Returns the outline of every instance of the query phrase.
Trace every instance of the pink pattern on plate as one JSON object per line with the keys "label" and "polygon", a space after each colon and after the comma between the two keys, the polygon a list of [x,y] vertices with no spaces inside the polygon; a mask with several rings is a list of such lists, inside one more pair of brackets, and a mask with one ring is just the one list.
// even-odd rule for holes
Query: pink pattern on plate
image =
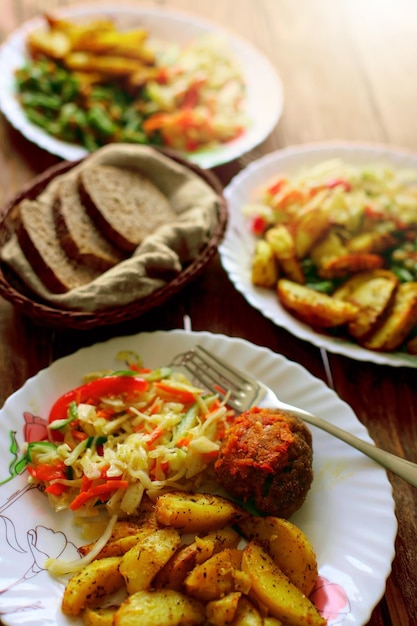
{"label": "pink pattern on plate", "polygon": [[317,608],[322,616],[333,626],[342,623],[347,615],[349,614],[351,609],[349,600],[345,591],[339,584],[334,583],[323,577],[319,576],[312,592],[310,598]]}
{"label": "pink pattern on plate", "polygon": [[28,443],[39,441],[48,440],[47,421],[43,418],[36,416],[29,412],[25,412],[24,415],[25,424],[24,425],[24,440]]}

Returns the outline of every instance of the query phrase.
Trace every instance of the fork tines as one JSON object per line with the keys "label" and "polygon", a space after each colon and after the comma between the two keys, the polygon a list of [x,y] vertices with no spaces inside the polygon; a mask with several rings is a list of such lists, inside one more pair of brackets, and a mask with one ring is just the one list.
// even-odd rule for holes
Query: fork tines
{"label": "fork tines", "polygon": [[226,398],[227,404],[238,411],[243,411],[254,405],[259,396],[261,389],[257,381],[229,365],[220,361],[201,346],[197,345],[192,349],[175,357],[171,364],[175,368],[184,370],[186,374],[193,384],[203,386],[208,391],[218,393],[220,397]]}

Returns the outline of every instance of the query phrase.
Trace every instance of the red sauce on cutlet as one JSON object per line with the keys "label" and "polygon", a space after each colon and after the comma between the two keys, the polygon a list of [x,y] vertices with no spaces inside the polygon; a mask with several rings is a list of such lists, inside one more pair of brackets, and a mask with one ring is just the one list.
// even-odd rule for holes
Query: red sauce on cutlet
{"label": "red sauce on cutlet", "polygon": [[232,473],[236,474],[246,467],[258,468],[267,473],[275,472],[288,463],[287,451],[295,439],[285,418],[278,413],[270,413],[267,409],[255,408],[240,415],[234,422],[223,450],[224,455],[232,454],[234,458]]}

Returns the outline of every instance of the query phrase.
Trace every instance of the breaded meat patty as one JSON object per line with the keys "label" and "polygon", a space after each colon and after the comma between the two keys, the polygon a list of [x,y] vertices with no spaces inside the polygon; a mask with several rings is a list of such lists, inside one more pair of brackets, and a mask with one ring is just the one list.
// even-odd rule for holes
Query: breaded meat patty
{"label": "breaded meat patty", "polygon": [[260,513],[284,518],[288,518],[300,508],[304,501],[313,479],[312,462],[313,457],[311,432],[302,420],[287,412],[277,409],[252,408],[237,417],[227,432],[214,467],[217,480],[230,495],[244,502],[254,504]]}

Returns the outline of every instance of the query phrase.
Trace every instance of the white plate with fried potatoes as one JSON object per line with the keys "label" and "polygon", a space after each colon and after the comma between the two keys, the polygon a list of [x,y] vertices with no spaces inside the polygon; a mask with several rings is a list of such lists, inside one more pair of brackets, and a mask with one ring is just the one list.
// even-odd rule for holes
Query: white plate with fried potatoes
{"label": "white plate with fried potatoes", "polygon": [[230,217],[224,240],[219,248],[222,263],[236,289],[241,292],[249,303],[278,325],[297,337],[325,350],[359,360],[394,366],[417,367],[417,357],[404,351],[383,352],[364,348],[352,340],[337,337],[329,333],[316,331],[312,327],[296,318],[282,306],[274,289],[268,289],[254,286],[251,277],[252,261],[257,238],[251,231],[249,219],[242,210],[245,205],[255,202],[264,186],[280,174],[294,175],[305,169],[334,158],[340,158],[346,163],[354,165],[383,164],[395,169],[417,169],[417,154],[383,145],[348,142],[329,142],[321,144],[308,144],[289,147],[264,156],[253,162],[238,174],[230,183],[224,192],[229,205]]}
{"label": "white plate with fried potatoes", "polygon": [[[206,148],[184,153],[185,157],[203,168],[209,168],[232,161],[262,142],[272,131],[281,116],[283,107],[283,90],[281,80],[268,59],[257,49],[238,35],[210,21],[189,13],[162,8],[122,3],[105,3],[93,5],[85,4],[55,11],[52,15],[71,20],[93,20],[109,17],[121,31],[142,27],[148,32],[149,39],[176,45],[183,46],[206,34],[218,34],[233,57],[238,59],[246,91],[245,100],[246,129],[235,139]],[[40,15],[22,24],[0,47],[0,108],[8,121],[28,139],[49,152],[67,160],[76,160],[87,155],[87,150],[83,147],[57,139],[29,121],[17,100],[14,76],[16,69],[22,67],[27,59],[26,42],[29,34],[45,27],[45,19]]]}
{"label": "white plate with fried potatoes", "polygon": [[[161,331],[116,338],[80,350],[57,361],[31,378],[7,400],[0,412],[0,508],[3,523],[0,528],[0,588],[2,592],[2,621],[7,626],[29,623],[37,626],[81,624],[81,619],[66,618],[60,610],[66,578],[54,579],[45,569],[45,559],[52,556],[65,560],[78,558],[77,547],[89,542],[73,524],[72,514],[65,511],[56,514],[50,507],[46,496],[37,489],[28,487],[27,474],[21,462],[24,442],[37,440],[42,421],[55,399],[66,391],[80,384],[81,377],[89,372],[115,366],[117,353],[131,349],[140,354],[145,365],[154,368],[171,362],[173,358],[199,344],[222,359],[230,361],[271,387],[285,401],[311,411],[364,439],[370,440],[366,430],[349,407],[330,389],[301,366],[265,348],[256,346],[244,340],[210,333],[175,330],[167,332]],[[354,449],[322,431],[312,428],[314,455],[314,480],[305,502],[291,520],[306,534],[316,552],[319,572],[319,586],[311,597],[333,625],[340,624],[362,626],[368,622],[372,611],[384,593],[386,579],[390,573],[397,527],[391,486],[384,470]]]}

